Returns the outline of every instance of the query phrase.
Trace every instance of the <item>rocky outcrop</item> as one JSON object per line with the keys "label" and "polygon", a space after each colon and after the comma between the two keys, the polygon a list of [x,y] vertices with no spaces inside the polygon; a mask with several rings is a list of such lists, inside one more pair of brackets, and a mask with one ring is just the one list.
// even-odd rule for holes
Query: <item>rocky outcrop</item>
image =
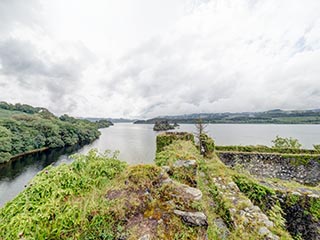
{"label": "rocky outcrop", "polygon": [[309,155],[305,156],[305,161],[303,155],[283,155],[279,154],[259,153],[251,153],[229,152],[218,152],[220,159],[227,165],[233,167],[239,165],[248,171],[253,175],[260,177],[273,178],[277,178],[285,180],[293,180],[299,182],[303,184],[312,185],[316,185],[320,183],[320,155],[314,155],[313,157]]}
{"label": "rocky outcrop", "polygon": [[[125,179],[125,185],[121,187],[117,187],[107,192],[106,197],[108,200],[117,201],[121,200],[122,204],[119,208],[123,208],[126,221],[125,229],[124,233],[128,234],[124,239],[130,238],[132,234],[139,237],[134,239],[148,240],[146,239],[164,239],[161,234],[165,230],[168,235],[168,239],[173,239],[175,232],[185,226],[188,228],[195,228],[194,233],[198,239],[205,239],[206,232],[208,224],[206,215],[193,206],[199,204],[202,197],[202,192],[197,188],[189,186],[169,177],[167,173],[171,171],[169,167],[146,166],[142,165],[140,166],[132,166]],[[194,167],[193,161],[185,161],[177,162],[177,167],[181,168],[190,166]]]}

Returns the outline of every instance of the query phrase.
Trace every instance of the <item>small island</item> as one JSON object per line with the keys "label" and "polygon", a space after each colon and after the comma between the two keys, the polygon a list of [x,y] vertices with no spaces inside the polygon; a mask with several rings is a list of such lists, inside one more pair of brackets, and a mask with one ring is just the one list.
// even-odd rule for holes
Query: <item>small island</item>
{"label": "small island", "polygon": [[165,131],[175,129],[175,127],[180,126],[177,123],[171,124],[166,120],[161,120],[163,121],[156,121],[153,128],[154,131]]}

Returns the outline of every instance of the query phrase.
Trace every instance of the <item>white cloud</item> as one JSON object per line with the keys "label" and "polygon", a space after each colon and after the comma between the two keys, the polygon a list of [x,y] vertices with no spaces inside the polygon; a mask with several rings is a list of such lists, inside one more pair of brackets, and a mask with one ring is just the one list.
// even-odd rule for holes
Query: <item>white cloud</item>
{"label": "white cloud", "polygon": [[320,2],[316,0],[307,0],[303,2],[299,0],[237,0],[185,1],[181,0],[152,2],[148,0],[95,1],[33,1],[27,9],[19,0],[0,3],[0,13],[5,12],[5,6],[15,10],[1,18],[3,25],[10,26],[0,32],[0,100],[25,102],[30,104],[46,106],[58,114],[66,112],[77,116],[102,116],[149,117],[159,115],[199,112],[247,111],[281,108],[291,109],[318,108],[320,97],[320,64]]}

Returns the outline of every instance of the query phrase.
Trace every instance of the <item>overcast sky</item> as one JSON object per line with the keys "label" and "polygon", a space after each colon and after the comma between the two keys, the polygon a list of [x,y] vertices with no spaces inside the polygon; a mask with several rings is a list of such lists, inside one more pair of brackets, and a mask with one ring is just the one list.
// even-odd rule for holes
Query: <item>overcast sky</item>
{"label": "overcast sky", "polygon": [[14,103],[18,102],[45,107],[59,115],[65,113],[76,116],[97,117],[140,117],[145,118],[163,115],[202,112],[219,112],[260,111],[278,108],[285,109],[305,109],[320,108],[320,0],[140,0],[0,0],[0,100]]}

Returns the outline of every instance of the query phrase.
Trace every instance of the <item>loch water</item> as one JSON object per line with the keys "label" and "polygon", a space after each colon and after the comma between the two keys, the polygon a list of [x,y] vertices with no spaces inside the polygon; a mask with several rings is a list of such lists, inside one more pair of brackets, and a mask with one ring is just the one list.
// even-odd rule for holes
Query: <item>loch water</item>
{"label": "loch water", "polygon": [[[37,173],[50,164],[56,166],[62,163],[69,163],[73,161],[70,157],[73,153],[78,153],[82,154],[88,152],[91,148],[96,148],[101,152],[108,150],[114,151],[119,150],[120,152],[119,159],[126,161],[130,164],[147,163],[152,163],[155,157],[156,143],[156,137],[157,133],[153,131],[153,125],[143,124],[121,123],[108,128],[102,129],[100,138],[88,145],[82,146],[78,145],[66,148],[50,150],[21,157],[6,164],[0,165],[0,207],[12,199],[25,188],[25,186]],[[261,124],[209,124],[206,129],[209,135],[213,137],[218,145],[255,145],[259,144],[266,145],[272,145],[271,141],[277,136],[297,138],[302,143],[304,148],[312,148],[313,144],[320,144],[320,125],[283,125]],[[177,131],[181,131],[196,132],[195,126],[191,124],[181,124]]]}

